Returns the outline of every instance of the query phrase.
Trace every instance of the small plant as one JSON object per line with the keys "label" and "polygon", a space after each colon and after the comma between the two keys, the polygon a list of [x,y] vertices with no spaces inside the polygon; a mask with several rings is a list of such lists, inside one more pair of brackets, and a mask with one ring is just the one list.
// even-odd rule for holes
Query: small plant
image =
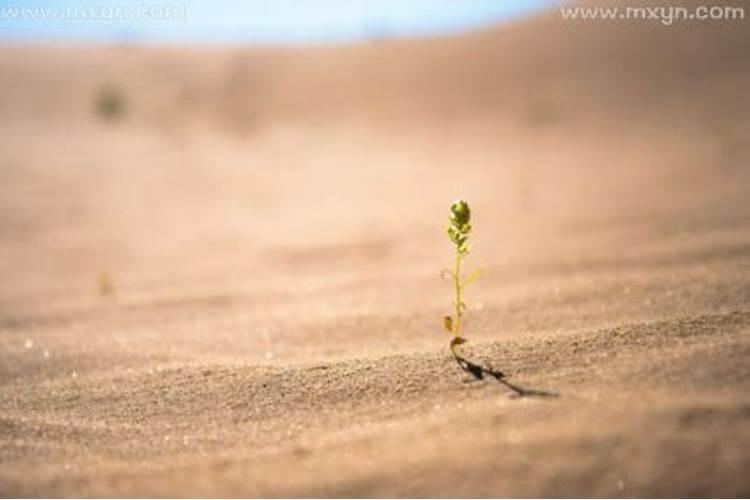
{"label": "small plant", "polygon": [[466,305],[463,299],[463,290],[477,279],[479,275],[479,270],[475,270],[464,277],[462,273],[462,263],[469,253],[468,236],[472,228],[470,223],[471,211],[467,202],[460,199],[451,204],[449,222],[446,228],[446,232],[450,240],[455,245],[455,265],[453,270],[444,269],[442,275],[451,279],[454,286],[454,302],[455,310],[454,315],[444,316],[443,323],[445,329],[453,335],[450,345],[451,352],[457,360],[463,359],[458,352],[458,346],[467,342],[465,338],[461,336],[462,319],[466,310]]}
{"label": "small plant", "polygon": [[114,88],[107,87],[100,89],[96,97],[95,105],[96,111],[100,118],[106,121],[115,121],[121,118],[125,110],[124,102],[119,92],[117,92]]}
{"label": "small plant", "polygon": [[107,272],[103,272],[99,274],[98,281],[98,288],[100,296],[105,297],[114,295],[115,290],[114,288],[114,284],[110,276]]}

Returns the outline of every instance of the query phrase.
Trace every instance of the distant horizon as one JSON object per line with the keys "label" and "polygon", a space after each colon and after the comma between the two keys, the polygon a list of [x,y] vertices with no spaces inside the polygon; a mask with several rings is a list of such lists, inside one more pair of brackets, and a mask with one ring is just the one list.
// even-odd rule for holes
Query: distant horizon
{"label": "distant horizon", "polygon": [[209,3],[196,0],[131,1],[127,0],[98,2],[91,0],[46,0],[29,5],[25,2],[0,0],[0,42],[79,43],[146,43],[284,45],[311,45],[353,42],[371,39],[402,38],[440,35],[473,30],[534,13],[557,4],[556,0],[509,0],[501,2],[490,0],[470,0],[459,2],[448,0],[414,0],[407,3],[396,0],[320,0],[316,2],[300,0],[248,0],[241,2],[234,0],[219,0]]}

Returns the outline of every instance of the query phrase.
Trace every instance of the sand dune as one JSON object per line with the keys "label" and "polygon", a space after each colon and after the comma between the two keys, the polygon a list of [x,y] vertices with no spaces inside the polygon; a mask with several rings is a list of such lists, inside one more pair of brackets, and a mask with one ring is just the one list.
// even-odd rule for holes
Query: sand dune
{"label": "sand dune", "polygon": [[[309,48],[3,47],[0,51],[0,441],[0,496],[748,496],[750,386],[750,199],[747,23],[565,23],[555,12],[473,33],[420,40],[379,40],[347,46]],[[468,291],[467,355],[506,374],[506,380],[472,380],[450,357],[440,318],[450,310],[450,288],[438,275],[451,261],[451,248],[442,231],[450,202],[459,195],[471,201],[475,216],[474,250],[468,265],[483,268],[482,278]],[[555,395],[520,396],[511,386]]]}

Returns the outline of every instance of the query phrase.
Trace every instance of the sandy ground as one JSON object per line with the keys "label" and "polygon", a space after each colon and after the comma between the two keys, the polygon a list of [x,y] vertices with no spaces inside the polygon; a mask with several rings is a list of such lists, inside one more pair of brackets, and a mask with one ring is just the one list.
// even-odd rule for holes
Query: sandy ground
{"label": "sandy ground", "polygon": [[[750,496],[750,151],[748,24],[563,23],[553,14],[467,35],[411,41],[378,40],[352,46],[302,49],[83,47],[1,47],[0,59],[0,496]],[[506,380],[474,380],[453,362],[439,320],[450,311],[451,287],[438,276],[451,262],[451,246],[442,232],[449,203],[459,195],[471,201],[475,215],[474,250],[467,265],[484,269],[481,279],[467,291],[467,356],[506,374]],[[100,117],[96,104],[106,92],[117,94],[124,113],[112,121]]]}

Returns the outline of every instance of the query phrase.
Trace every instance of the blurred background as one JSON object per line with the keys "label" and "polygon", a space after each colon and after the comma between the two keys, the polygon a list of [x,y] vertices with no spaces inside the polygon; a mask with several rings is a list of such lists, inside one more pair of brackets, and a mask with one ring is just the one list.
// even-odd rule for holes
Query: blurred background
{"label": "blurred background", "polygon": [[138,2],[132,1],[48,0],[36,3],[4,1],[2,34],[5,39],[67,41],[200,43],[284,45],[327,44],[376,38],[397,37],[401,38],[453,32],[472,29],[533,12],[554,5],[553,0],[532,0],[448,2],[444,0],[418,0],[407,4],[393,0],[358,0],[347,2],[340,0],[321,0],[314,2],[295,0],[272,1],[266,0],[220,0],[208,3],[195,0]]}
{"label": "blurred background", "polygon": [[[485,272],[472,297],[474,337],[492,339],[522,331],[539,332],[615,323],[631,317],[656,317],[734,307],[745,300],[750,232],[748,154],[750,65],[747,20],[566,19],[552,1],[247,1],[81,2],[57,0],[0,3],[0,326],[9,332],[54,329],[61,346],[84,334],[100,349],[142,351],[145,342],[159,355],[189,356],[197,352],[269,360],[379,352],[445,344],[438,320],[450,305],[449,285],[440,281],[439,270],[451,262],[451,247],[442,230],[454,198],[467,198],[475,211],[472,264]],[[698,2],[676,1],[638,4],[696,10]],[[620,5],[604,1],[574,4],[595,7]]]}

